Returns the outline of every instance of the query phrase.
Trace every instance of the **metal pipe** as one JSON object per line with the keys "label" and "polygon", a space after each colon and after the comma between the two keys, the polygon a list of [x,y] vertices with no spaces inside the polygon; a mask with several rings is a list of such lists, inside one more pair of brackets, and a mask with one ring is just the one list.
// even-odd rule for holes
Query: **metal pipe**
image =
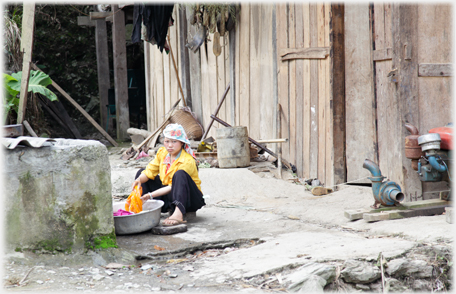
{"label": "metal pipe", "polygon": [[428,158],[429,162],[434,169],[442,173],[443,172],[447,171],[447,169],[445,165],[443,164],[439,164],[435,155],[429,155]]}
{"label": "metal pipe", "polygon": [[381,172],[377,164],[376,164],[372,161],[366,158],[363,164],[363,168],[367,169],[371,172],[372,176],[376,177],[380,177],[384,178],[381,174]]}
{"label": "metal pipe", "polygon": [[396,204],[404,199],[404,195],[401,191],[400,186],[394,182],[388,181],[383,182],[384,176],[382,176],[381,172],[377,164],[368,159],[366,159],[363,164],[363,168],[368,169],[373,176],[368,178],[372,181],[372,185],[373,195],[376,201],[386,206],[396,205]]}

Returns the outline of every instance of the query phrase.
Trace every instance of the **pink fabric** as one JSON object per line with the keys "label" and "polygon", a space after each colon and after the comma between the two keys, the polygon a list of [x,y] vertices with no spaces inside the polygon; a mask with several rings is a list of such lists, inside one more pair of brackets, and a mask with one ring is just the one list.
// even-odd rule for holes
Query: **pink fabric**
{"label": "pink fabric", "polygon": [[144,157],[148,157],[150,156],[143,151],[142,150],[136,159],[137,159],[137,160]]}
{"label": "pink fabric", "polygon": [[134,214],[131,212],[120,209],[118,211],[113,213],[113,216],[121,216]]}

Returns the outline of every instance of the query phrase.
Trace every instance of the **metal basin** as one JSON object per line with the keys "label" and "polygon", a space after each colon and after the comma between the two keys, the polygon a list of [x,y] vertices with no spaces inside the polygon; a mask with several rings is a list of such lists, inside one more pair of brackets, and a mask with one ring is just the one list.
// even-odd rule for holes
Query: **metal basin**
{"label": "metal basin", "polygon": [[[114,216],[114,220],[115,230],[116,235],[124,235],[138,233],[147,231],[158,225],[160,220],[161,214],[161,208],[164,204],[164,202],[160,200],[148,200],[143,203],[143,211],[137,214],[128,215],[122,216]],[[113,213],[121,209],[125,209],[125,205],[126,201],[122,201],[113,203]]]}

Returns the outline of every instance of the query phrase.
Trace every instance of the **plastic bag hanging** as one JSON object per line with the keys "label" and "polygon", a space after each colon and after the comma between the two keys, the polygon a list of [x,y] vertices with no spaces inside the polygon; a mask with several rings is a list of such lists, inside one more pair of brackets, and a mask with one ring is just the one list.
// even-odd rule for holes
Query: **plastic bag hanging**
{"label": "plastic bag hanging", "polygon": [[125,208],[126,211],[129,211],[134,213],[138,213],[142,211],[142,201],[140,197],[141,197],[142,193],[142,189],[141,185],[137,185],[131,193],[126,201]]}

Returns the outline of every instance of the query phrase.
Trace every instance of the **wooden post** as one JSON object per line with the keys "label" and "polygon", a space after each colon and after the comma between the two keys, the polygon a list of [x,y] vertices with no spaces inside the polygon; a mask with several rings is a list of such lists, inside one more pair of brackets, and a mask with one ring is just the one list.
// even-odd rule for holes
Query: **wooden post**
{"label": "wooden post", "polygon": [[[201,64],[201,60],[200,49],[195,52],[197,53],[189,52],[189,64],[191,95],[191,101],[188,101],[187,105],[191,105],[191,108],[198,118],[202,119],[203,110],[202,109],[202,99]],[[196,26],[190,25],[187,31],[189,35],[193,36],[197,33]],[[191,14],[190,10],[186,9],[187,20]],[[185,47],[184,51],[188,51],[188,48]]]}
{"label": "wooden post", "polygon": [[[189,51],[185,45],[187,42],[187,25],[186,8],[184,4],[178,12],[179,22],[178,20],[180,34],[179,39],[179,48],[178,52],[180,52],[180,56],[179,60],[181,61],[181,78],[182,88],[184,95],[185,103],[194,111],[192,107],[191,90],[190,80],[189,61]],[[198,118],[202,121],[202,117]]]}
{"label": "wooden post", "polygon": [[[277,147],[278,159],[278,163],[277,165],[279,178],[282,179],[282,145],[280,144],[279,143]],[[277,137],[278,139],[281,138],[281,106],[278,102],[277,111]]]}
{"label": "wooden post", "polygon": [[114,74],[115,94],[116,112],[117,134],[117,139],[124,141],[130,140],[127,131],[130,125],[128,98],[128,80],[127,71],[126,52],[125,29],[125,16],[123,11],[118,8],[118,5],[111,5],[114,13],[113,18],[112,34],[113,44]]}
{"label": "wooden post", "polygon": [[[418,4],[403,4],[395,3],[392,5],[393,21],[392,25],[393,51],[392,68],[397,68],[397,78],[395,98],[399,112],[398,120],[394,124],[394,132],[396,136],[395,148],[393,150],[397,166],[393,175],[388,175],[390,179],[398,183],[402,188],[405,193],[422,193],[422,186],[417,174],[412,168],[410,162],[405,156],[403,151],[405,148],[405,137],[409,135],[408,131],[404,127],[405,122],[409,123],[415,126],[419,126],[419,107],[418,70]],[[406,54],[408,50],[411,54]]]}
{"label": "wooden post", "polygon": [[344,4],[332,4],[332,13],[331,18],[332,30],[331,34],[332,68],[331,72],[333,81],[332,89],[333,95],[333,126],[334,170],[334,184],[344,183],[346,180],[345,144],[345,62],[344,27]]}
{"label": "wooden post", "polygon": [[26,107],[27,103],[28,89],[29,79],[31,64],[32,51],[33,47],[34,28],[35,10],[35,3],[25,3],[24,8],[22,20],[21,52],[23,53],[23,58],[22,75],[20,95],[18,114],[17,120],[17,124],[21,124],[25,117]]}
{"label": "wooden post", "polygon": [[179,88],[182,98],[182,102],[183,100],[184,107],[187,106],[184,94],[182,88],[181,84],[177,67],[172,49],[170,38],[168,33],[167,37],[168,39],[168,43],[173,64],[175,71],[176,76],[178,83]]}
{"label": "wooden post", "polygon": [[[96,45],[97,65],[98,85],[100,107],[100,125],[104,125],[106,121],[107,117],[107,109],[106,105],[108,105],[108,90],[110,86],[110,75],[109,68],[108,47],[106,21],[103,19],[96,19],[96,31],[95,35]],[[110,120],[108,130],[112,127],[112,119]]]}
{"label": "wooden post", "polygon": [[233,29],[229,32],[229,56],[230,82],[231,87],[230,100],[231,105],[230,110],[230,116],[231,124],[235,126],[236,119],[235,112],[236,108],[235,95],[236,97],[235,84],[235,68],[236,44],[235,39],[236,41],[236,32],[235,28],[231,28]]}

